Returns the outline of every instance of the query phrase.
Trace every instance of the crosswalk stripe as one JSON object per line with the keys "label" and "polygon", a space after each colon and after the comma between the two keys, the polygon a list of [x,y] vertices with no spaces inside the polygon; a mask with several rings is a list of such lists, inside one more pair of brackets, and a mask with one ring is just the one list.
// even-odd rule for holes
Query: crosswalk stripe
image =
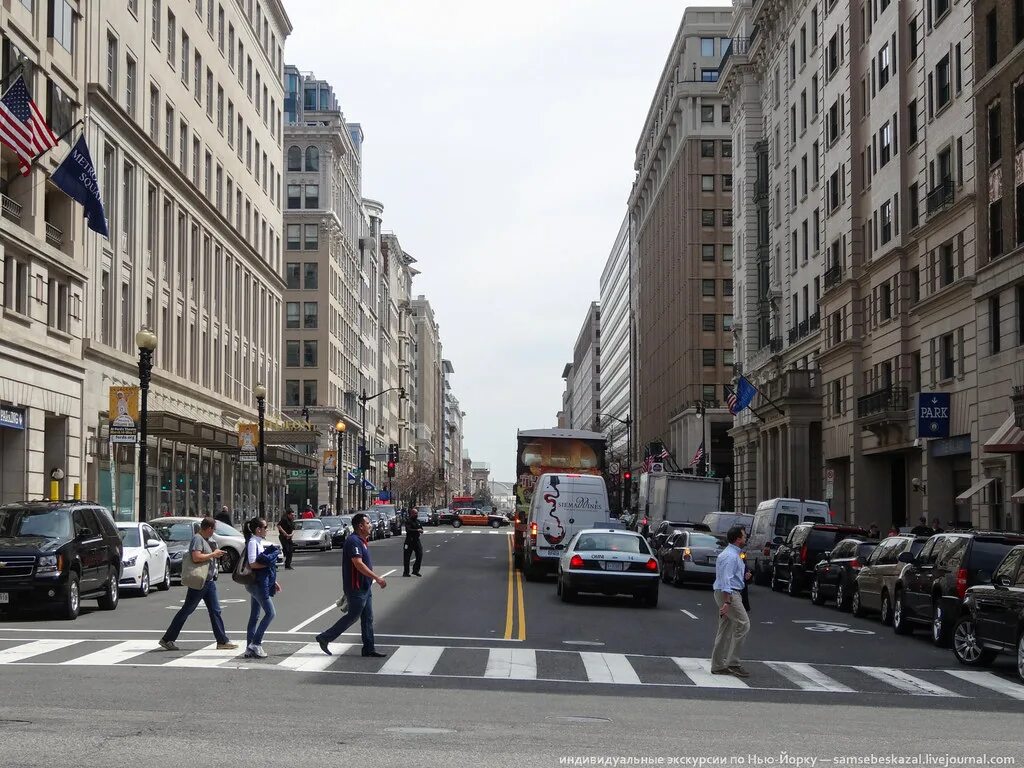
{"label": "crosswalk stripe", "polygon": [[26,643],[0,651],[0,664],[6,664],[18,662],[32,657],[75,645],[81,642],[81,640],[43,639]]}
{"label": "crosswalk stripe", "polygon": [[677,657],[672,657],[673,661],[688,678],[698,687],[723,688],[731,688],[738,689],[750,687],[740,679],[730,675],[715,675],[711,673],[710,661],[706,659]]}
{"label": "crosswalk stripe", "polygon": [[446,648],[437,646],[400,646],[388,659],[379,671],[379,674],[396,675],[414,675],[429,676]]}
{"label": "crosswalk stripe", "polygon": [[244,647],[233,650],[217,650],[217,644],[213,643],[183,657],[179,657],[163,665],[169,667],[204,668],[216,667],[235,660],[246,651]]}
{"label": "crosswalk stripe", "polygon": [[342,655],[352,648],[354,644],[332,643],[329,646],[334,656],[325,655],[317,643],[311,643],[304,646],[278,664],[279,667],[296,671],[322,671],[328,668],[336,661],[338,656]]}
{"label": "crosswalk stripe", "polygon": [[640,684],[640,679],[624,654],[619,654],[592,652],[580,652],[590,682],[625,684]]}
{"label": "crosswalk stripe", "polygon": [[149,652],[161,650],[152,640],[129,640],[62,663],[66,665],[82,665],[111,666]]}
{"label": "crosswalk stripe", "polygon": [[892,668],[863,666],[854,666],[853,668],[867,675],[892,686],[909,694],[920,695],[957,697],[961,697],[961,695],[900,670]]}
{"label": "crosswalk stripe", "polygon": [[785,678],[796,685],[802,690],[828,692],[853,692],[853,689],[827,676],[809,664],[804,663],[774,662],[769,661],[764,663],[781,674]]}
{"label": "crosswalk stripe", "polygon": [[500,679],[515,679],[532,680],[537,678],[537,669],[536,652],[531,649],[503,648],[494,648],[489,651],[485,677]]}
{"label": "crosswalk stripe", "polygon": [[961,670],[947,670],[948,674],[964,680],[1019,700],[1024,700],[1024,686],[1001,678],[990,672]]}

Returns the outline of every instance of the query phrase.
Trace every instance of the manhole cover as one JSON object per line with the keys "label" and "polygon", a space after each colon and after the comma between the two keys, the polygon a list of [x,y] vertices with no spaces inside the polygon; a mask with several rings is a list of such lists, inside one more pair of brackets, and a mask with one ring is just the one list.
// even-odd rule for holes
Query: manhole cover
{"label": "manhole cover", "polygon": [[410,735],[428,735],[452,733],[456,732],[452,729],[425,727],[394,727],[385,729],[386,732]]}
{"label": "manhole cover", "polygon": [[561,722],[580,723],[601,723],[612,722],[611,718],[584,716],[554,716],[547,719]]}

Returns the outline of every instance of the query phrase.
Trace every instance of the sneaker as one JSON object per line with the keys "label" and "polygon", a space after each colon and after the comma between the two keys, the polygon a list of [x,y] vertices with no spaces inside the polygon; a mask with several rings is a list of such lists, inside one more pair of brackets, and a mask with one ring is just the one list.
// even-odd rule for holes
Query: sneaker
{"label": "sneaker", "polygon": [[735,665],[728,668],[727,672],[737,677],[744,678],[750,677],[750,673],[741,666],[739,665]]}
{"label": "sneaker", "polygon": [[267,658],[268,655],[261,645],[256,645],[251,649],[254,654],[256,658]]}
{"label": "sneaker", "polygon": [[170,641],[161,639],[158,644],[162,649],[169,651],[178,651],[179,648],[174,641]]}
{"label": "sneaker", "polygon": [[256,658],[255,653],[251,647],[247,647],[243,655],[243,658]]}
{"label": "sneaker", "polygon": [[729,668],[723,668],[721,669],[715,669],[711,670],[711,674],[718,675],[724,675],[733,674]]}
{"label": "sneaker", "polygon": [[227,642],[223,643],[217,643],[217,650],[233,650],[238,648],[237,644],[233,642]]}

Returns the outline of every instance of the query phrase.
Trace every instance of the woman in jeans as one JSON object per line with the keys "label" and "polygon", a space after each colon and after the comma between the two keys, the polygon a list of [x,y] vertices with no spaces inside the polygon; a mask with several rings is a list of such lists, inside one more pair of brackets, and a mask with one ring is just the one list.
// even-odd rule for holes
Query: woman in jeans
{"label": "woman in jeans", "polygon": [[[247,629],[247,646],[244,656],[248,658],[266,658],[267,654],[262,647],[262,640],[269,626],[276,614],[272,598],[282,588],[276,581],[276,557],[277,547],[271,547],[265,554],[262,547],[267,530],[267,521],[261,517],[250,521],[246,524],[244,532],[246,539],[246,559],[254,577],[253,583],[245,586],[251,597],[251,611]],[[261,610],[264,615],[260,621]]]}

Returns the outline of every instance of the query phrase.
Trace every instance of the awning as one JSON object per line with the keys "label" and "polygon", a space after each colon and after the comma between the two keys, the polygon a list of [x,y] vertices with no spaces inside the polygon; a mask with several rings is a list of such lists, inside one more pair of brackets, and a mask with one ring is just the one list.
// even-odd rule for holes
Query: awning
{"label": "awning", "polygon": [[961,503],[970,501],[976,495],[995,482],[996,478],[984,478],[970,487],[968,490],[956,497],[956,502]]}
{"label": "awning", "polygon": [[984,443],[983,450],[989,453],[1007,453],[1024,452],[1024,431],[1016,426],[1015,416],[1010,415],[994,434]]}
{"label": "awning", "polygon": [[1016,503],[1024,503],[1024,488],[1020,489],[1010,497],[1010,501]]}

